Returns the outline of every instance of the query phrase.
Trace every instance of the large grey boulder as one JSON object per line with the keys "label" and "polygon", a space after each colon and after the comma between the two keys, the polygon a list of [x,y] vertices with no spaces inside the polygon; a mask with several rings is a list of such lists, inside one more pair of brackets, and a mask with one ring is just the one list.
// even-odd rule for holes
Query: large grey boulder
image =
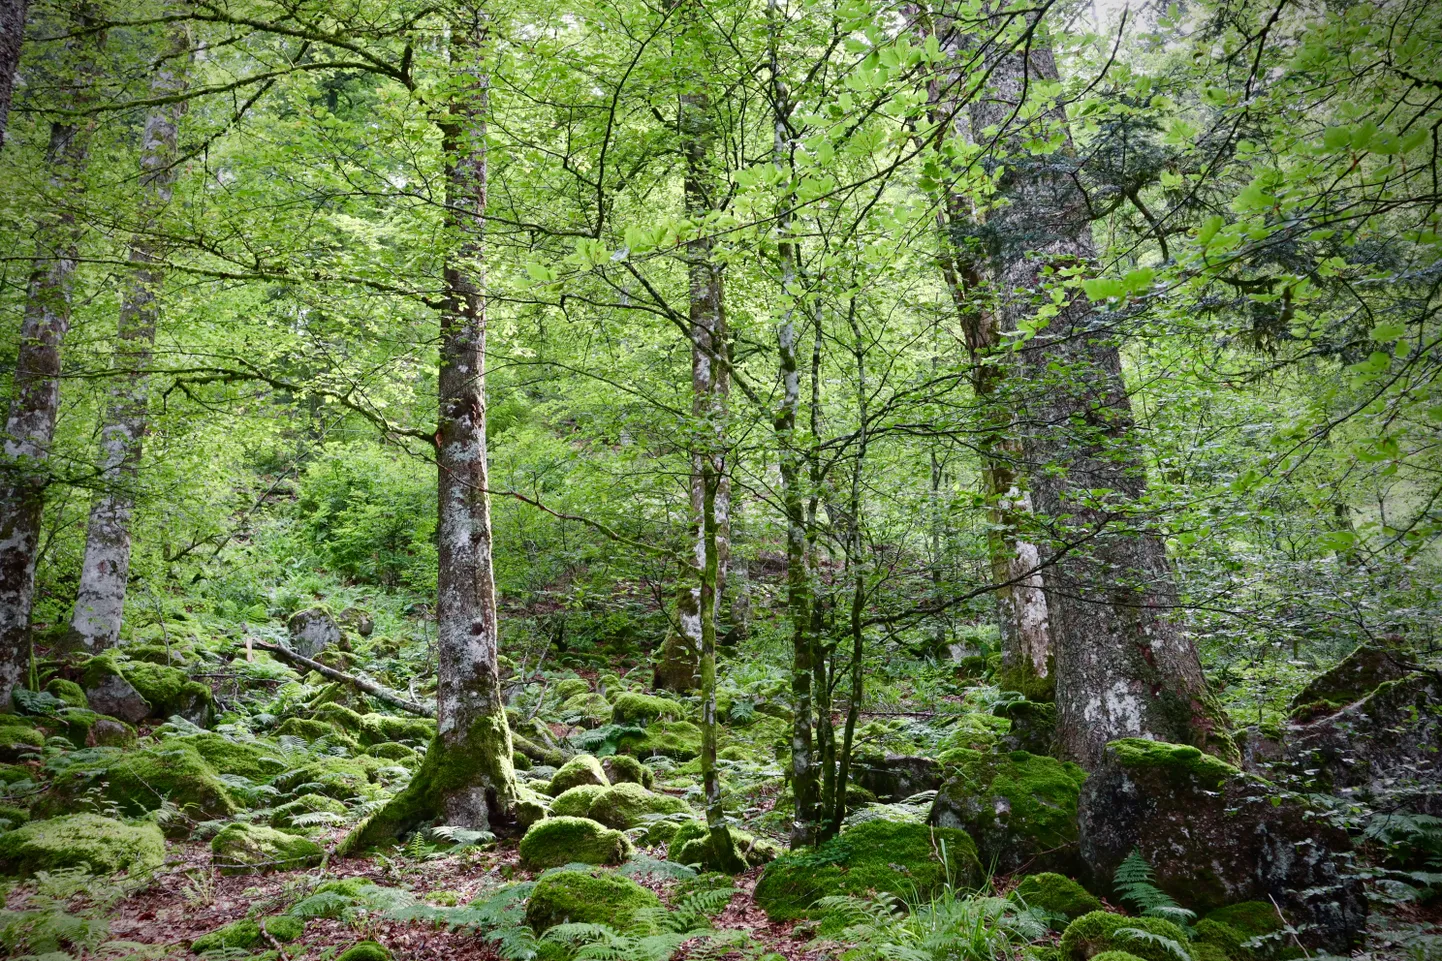
{"label": "large grey boulder", "polygon": [[893,803],[923,792],[937,790],[943,782],[942,765],[934,758],[896,754],[880,755],[861,755],[856,760],[856,783],[884,802]]}
{"label": "large grey boulder", "polygon": [[111,716],[133,725],[148,717],[152,710],[152,706],[131,683],[118,673],[103,674],[85,693],[89,704],[97,713]]}
{"label": "large grey boulder", "polygon": [[298,611],[291,616],[287,624],[292,648],[301,655],[312,658],[332,646],[339,644],[342,636],[341,629],[334,616],[324,607],[315,607]]}
{"label": "large grey boulder", "polygon": [[1418,665],[1407,655],[1394,649],[1374,644],[1364,644],[1354,650],[1333,668],[1317,676],[1292,699],[1289,709],[1292,720],[1302,723],[1330,714],[1347,705],[1363,699],[1382,684],[1409,676],[1418,670]]}

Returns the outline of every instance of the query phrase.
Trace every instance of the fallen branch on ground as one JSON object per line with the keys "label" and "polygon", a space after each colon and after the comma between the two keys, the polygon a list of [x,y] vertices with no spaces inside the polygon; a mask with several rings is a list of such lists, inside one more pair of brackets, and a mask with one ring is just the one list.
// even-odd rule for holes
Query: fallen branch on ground
{"label": "fallen branch on ground", "polygon": [[283,661],[313,670],[328,678],[346,683],[365,693],[414,715],[433,719],[437,716],[435,710],[413,701],[376,683],[332,668],[300,654],[283,645],[252,639],[250,643],[255,648],[270,652]]}

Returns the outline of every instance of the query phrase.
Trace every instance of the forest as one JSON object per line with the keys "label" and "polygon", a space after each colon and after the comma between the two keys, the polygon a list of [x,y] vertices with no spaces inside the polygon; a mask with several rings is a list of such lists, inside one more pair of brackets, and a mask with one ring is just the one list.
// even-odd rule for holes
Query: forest
{"label": "forest", "polygon": [[1442,3],[1404,0],[0,0],[0,956],[37,961],[1292,961],[1442,961]]}

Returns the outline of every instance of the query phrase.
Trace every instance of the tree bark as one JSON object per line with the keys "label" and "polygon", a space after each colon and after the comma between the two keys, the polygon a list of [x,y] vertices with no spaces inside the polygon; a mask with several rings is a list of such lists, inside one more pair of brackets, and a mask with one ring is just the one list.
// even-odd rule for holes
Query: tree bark
{"label": "tree bark", "polygon": [[702,461],[703,499],[703,544],[704,556],[700,585],[700,605],[702,640],[699,665],[702,696],[702,748],[700,757],[706,818],[712,855],[708,868],[732,874],[746,870],[746,864],[736,856],[725,814],[717,761],[716,674],[716,605],[720,566],[719,536],[720,525],[716,507],[717,495],[724,472],[717,469],[719,459],[708,452]]}
{"label": "tree bark", "polygon": [[[152,227],[171,202],[176,173],[179,122],[186,109],[185,100],[154,108],[146,119],[141,146],[139,191],[139,226],[131,240],[129,260],[136,272],[122,301],[118,326],[118,345],[112,366],[116,379],[111,390],[100,438],[100,489],[90,512],[84,560],[71,622],[70,645],[91,654],[116,644],[123,617],[131,555],[131,525],[143,440],[148,424],[149,380],[148,373],[165,276],[164,253]],[[173,28],[151,76],[150,95],[154,100],[173,96],[186,89],[189,35],[182,24]]]}
{"label": "tree bark", "polygon": [[[1108,740],[1138,736],[1194,745],[1225,756],[1234,753],[1221,710],[1209,692],[1192,640],[1167,614],[1177,595],[1161,538],[1137,512],[1146,484],[1116,339],[1082,293],[1072,290],[1055,317],[1020,352],[1026,378],[1023,437],[1038,512],[1055,524],[1057,559],[1048,583],[1057,649],[1055,658],[1059,753],[1088,767],[1098,762]],[[970,107],[970,125],[977,138],[992,137],[990,147],[1006,165],[986,224],[992,243],[991,273],[998,294],[1001,329],[1014,330],[1047,301],[1047,268],[1094,267],[1096,258],[1085,195],[1067,167],[1072,152],[1064,112],[1056,107],[1023,124],[1016,121],[1019,100],[1059,74],[1042,25],[1029,13],[1005,34],[1021,38],[987,52],[988,83]],[[1042,128],[1061,132],[1066,141],[1059,155],[1028,156],[1022,145]]]}
{"label": "tree bark", "polygon": [[[27,675],[30,652],[30,623],[43,502],[49,479],[47,463],[58,412],[62,345],[71,321],[72,289],[82,230],[74,206],[82,192],[92,130],[90,121],[54,121],[51,126],[47,157],[54,208],[37,219],[37,247],[28,281],[27,297],[0,458],[0,711],[10,710],[11,692]],[[66,108],[81,109],[93,98],[97,54],[102,35],[93,32],[66,45],[67,60],[74,72],[63,102]],[[89,26],[94,12],[82,6],[74,16],[76,27]]]}
{"label": "tree bark", "polygon": [[24,37],[29,0],[0,0],[0,149],[3,149],[8,128],[8,117],[12,103],[14,82],[18,68]]}

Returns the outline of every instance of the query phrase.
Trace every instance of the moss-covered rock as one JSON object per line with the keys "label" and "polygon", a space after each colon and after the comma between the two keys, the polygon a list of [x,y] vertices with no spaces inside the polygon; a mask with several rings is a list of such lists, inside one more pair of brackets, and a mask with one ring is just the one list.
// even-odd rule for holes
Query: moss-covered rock
{"label": "moss-covered rock", "polygon": [[[1090,912],[1103,910],[1104,904],[1075,880],[1057,873],[1044,872],[1025,876],[1011,894],[1012,899],[1032,908],[1037,908],[1070,921]],[[1065,925],[1053,925],[1059,928]]]}
{"label": "moss-covered rock", "polygon": [[305,657],[313,658],[330,648],[340,644],[342,637],[341,627],[332,612],[322,604],[294,612],[286,622],[292,648]]}
{"label": "moss-covered rock", "polygon": [[191,950],[198,954],[226,949],[249,950],[267,942],[261,930],[263,923],[265,933],[278,942],[287,943],[297,940],[303,934],[304,924],[302,919],[286,915],[265,918],[262,923],[248,918],[233,922],[204,935],[192,942]]}
{"label": "moss-covered rock", "polygon": [[561,720],[588,728],[595,728],[607,723],[611,716],[612,706],[603,695],[586,692],[569,698],[558,708],[558,715]]}
{"label": "moss-covered rock", "polygon": [[391,961],[391,953],[385,947],[374,941],[368,940],[359,942],[347,949],[338,956],[337,961]]}
{"label": "moss-covered rock", "polygon": [[1251,936],[1230,925],[1210,919],[1203,919],[1195,925],[1193,936],[1195,943],[1214,946],[1228,961],[1253,961],[1254,953],[1245,944]]}
{"label": "moss-covered rock", "polygon": [[101,715],[97,715],[86,731],[85,747],[110,747],[126,749],[135,747],[138,740],[138,735],[134,727],[117,718]]}
{"label": "moss-covered rock", "polygon": [[38,751],[45,741],[43,733],[29,720],[10,714],[0,714],[0,761],[11,762],[19,760],[26,755]]}
{"label": "moss-covered rock", "polygon": [[[342,800],[360,797],[368,799],[376,795],[376,790],[372,785],[372,769],[360,758],[326,757],[290,770],[275,779],[274,784],[282,790],[294,793],[315,793]],[[373,763],[377,763],[379,759],[365,758]]]}
{"label": "moss-covered rock", "polygon": [[282,722],[275,730],[276,736],[293,736],[311,742],[326,738],[334,739],[343,738],[358,745],[356,741],[340,731],[333,725],[319,719],[291,717]]}
{"label": "moss-covered rock", "polygon": [[998,747],[1006,751],[1024,751],[1037,755],[1051,755],[1058,717],[1055,704],[1025,700],[1017,700],[1000,705],[993,710],[993,715],[1006,719],[1009,723],[1008,732],[998,740]]}
{"label": "moss-covered rock", "polygon": [[[1173,943],[1179,951],[1186,954],[1187,936],[1174,924],[1161,918],[1124,916],[1103,911],[1092,911],[1069,923],[1058,946],[1064,961],[1087,961],[1108,951],[1124,951],[1146,961],[1178,961],[1176,951],[1154,939],[1164,939]],[[1130,932],[1145,932],[1144,936]]]}
{"label": "moss-covered rock", "polygon": [[272,828],[237,822],[228,825],[212,839],[212,861],[223,874],[263,873],[280,870],[297,870],[315,866],[320,863],[324,855],[323,849],[311,840]]}
{"label": "moss-covered rock", "polygon": [[12,874],[28,875],[38,870],[53,870],[85,865],[96,874],[109,874],[124,871],[134,874],[159,867],[164,858],[164,839],[159,829],[153,824],[133,825],[92,814],[75,814],[46,820],[30,822],[0,835],[0,867]]}
{"label": "moss-covered rock", "polygon": [[614,724],[648,724],[659,719],[684,719],[685,709],[677,702],[658,696],[627,692],[614,697],[611,717]]}
{"label": "moss-covered rock", "polygon": [[854,783],[870,792],[879,800],[890,803],[898,802],[920,793],[939,789],[943,782],[942,765],[934,758],[916,755],[889,753],[858,753],[854,761]]}
{"label": "moss-covered rock", "polygon": [[716,851],[716,840],[703,822],[692,821],[681,824],[668,844],[667,859],[685,865],[699,865],[703,871],[730,874],[769,863],[781,855],[782,851],[774,842],[757,838],[749,832],[733,827],[728,828],[729,850]]}
{"label": "moss-covered rock", "polygon": [[598,759],[590,755],[579,755],[567,761],[552,777],[548,785],[547,793],[557,796],[574,787],[582,785],[593,785],[607,787],[610,783]]}
{"label": "moss-covered rock", "polygon": [[1268,935],[1282,930],[1284,923],[1277,913],[1277,909],[1269,902],[1257,901],[1246,901],[1222,907],[1207,914],[1205,920],[1228,926],[1243,933],[1249,938]]}
{"label": "moss-covered rock", "polygon": [[637,783],[648,789],[653,786],[654,776],[652,770],[631,755],[611,755],[602,759],[602,766],[611,784],[628,783]]}
{"label": "moss-covered rock", "polygon": [[622,751],[638,757],[667,757],[682,761],[690,760],[700,755],[701,741],[701,731],[696,725],[684,720],[653,721],[641,734],[626,734],[619,739],[619,746]]}
{"label": "moss-covered rock", "polygon": [[365,749],[365,753],[369,756],[395,762],[407,767],[412,767],[419,762],[419,754],[415,749],[396,742],[385,742],[372,745]]}
{"label": "moss-covered rock", "polygon": [[31,819],[29,809],[8,803],[0,803],[0,826],[0,831],[10,830],[26,823]]}
{"label": "moss-covered rock", "polygon": [[343,816],[348,812],[346,806],[338,800],[317,794],[305,794],[291,801],[273,808],[270,815],[270,825],[279,828],[290,828],[298,826],[294,822],[295,818],[309,814],[320,813]]}
{"label": "moss-covered rock", "polygon": [[555,817],[587,817],[592,803],[597,797],[609,790],[609,788],[593,784],[582,784],[563,792],[555,797],[550,804],[550,814]]}
{"label": "moss-covered rock", "polygon": [[390,742],[411,742],[425,744],[436,736],[436,722],[432,719],[410,716],[400,716],[377,713],[370,713],[360,716],[360,740],[363,745],[368,745]]}
{"label": "moss-covered rock", "polygon": [[286,763],[271,745],[258,741],[233,739],[211,731],[198,734],[167,737],[160,742],[163,749],[187,748],[194,751],[219,773],[239,775],[257,783],[267,781],[286,768]]}
{"label": "moss-covered rock", "polygon": [[946,754],[954,772],[936,796],[929,820],[938,826],[965,830],[976,842],[981,858],[1005,873],[1029,866],[1071,871],[1077,868],[1078,837],[1077,814],[1078,796],[1086,774],[1076,765],[1020,751],[997,755],[961,749]]}
{"label": "moss-covered rock", "polygon": [[605,871],[562,871],[540,878],[526,904],[525,923],[538,934],[562,923],[586,923],[605,924],[623,932],[651,932],[653,923],[648,916],[662,907],[658,896],[631,880]]}
{"label": "moss-covered rock", "polygon": [[219,772],[199,754],[194,745],[175,739],[154,746],[121,755],[98,775],[104,784],[104,795],[126,815],[136,816],[159,809],[166,800],[174,804],[188,817],[198,820],[217,820],[232,817],[242,809],[242,803],[219,777]]}
{"label": "moss-covered rock", "polygon": [[553,690],[556,697],[563,703],[579,696],[590,694],[591,690],[590,686],[583,678],[563,678],[554,685]]}
{"label": "moss-covered rock", "polygon": [[634,853],[634,848],[623,833],[608,828],[587,818],[571,817],[550,817],[535,823],[527,832],[520,843],[519,850],[522,865],[531,870],[541,870],[571,863],[584,863],[598,865],[612,865],[621,863]]}
{"label": "moss-covered rock", "polygon": [[596,821],[609,827],[623,830],[643,826],[648,820],[669,815],[690,813],[690,807],[684,800],[648,791],[639,784],[628,782],[608,788],[593,800],[587,816]]}
{"label": "moss-covered rock", "polygon": [[177,715],[197,725],[206,726],[210,723],[214,708],[213,694],[208,686],[192,680],[184,669],[148,662],[123,659],[112,651],[92,658],[87,662],[81,683],[92,706],[100,711],[132,722],[141,720],[101,705],[97,692],[109,692],[112,678],[119,677],[139,694],[150,707],[145,716],[161,718]]}
{"label": "moss-covered rock", "polygon": [[[1144,961],[1135,955],[1124,951],[1114,950],[1101,952],[1092,956],[1092,961]],[[1060,958],[1060,953],[1057,951],[1057,957]]]}
{"label": "moss-covered rock", "polygon": [[971,838],[963,831],[908,822],[876,820],[860,823],[813,850],[792,851],[770,863],[756,885],[755,900],[773,922],[808,917],[813,905],[822,897],[834,894],[864,895],[870,892],[884,892],[926,898],[950,882],[962,889],[979,885],[984,875]]}
{"label": "moss-covered rock", "polygon": [[363,715],[339,701],[331,700],[316,705],[313,709],[314,719],[328,723],[343,731],[356,735],[360,734],[364,725],[362,720]]}
{"label": "moss-covered rock", "polygon": [[1116,868],[1135,849],[1153,868],[1158,886],[1184,906],[1201,913],[1234,902],[1275,897],[1302,932],[1304,945],[1343,954],[1362,936],[1368,907],[1359,881],[1346,869],[1352,845],[1345,832],[1322,821],[1304,800],[1190,747],[1138,739],[1111,741],[1083,789],[1079,808],[1081,853],[1096,891],[1108,887]]}
{"label": "moss-covered rock", "polygon": [[1391,648],[1376,644],[1363,644],[1355,649],[1333,668],[1316,677],[1291,700],[1290,715],[1294,720],[1305,722],[1335,711],[1346,705],[1360,700],[1384,683],[1400,680],[1417,670],[1416,664],[1404,654]]}
{"label": "moss-covered rock", "polygon": [[46,685],[44,690],[59,700],[67,706],[82,709],[89,709],[89,704],[82,686],[73,681],[62,678],[53,678]]}

